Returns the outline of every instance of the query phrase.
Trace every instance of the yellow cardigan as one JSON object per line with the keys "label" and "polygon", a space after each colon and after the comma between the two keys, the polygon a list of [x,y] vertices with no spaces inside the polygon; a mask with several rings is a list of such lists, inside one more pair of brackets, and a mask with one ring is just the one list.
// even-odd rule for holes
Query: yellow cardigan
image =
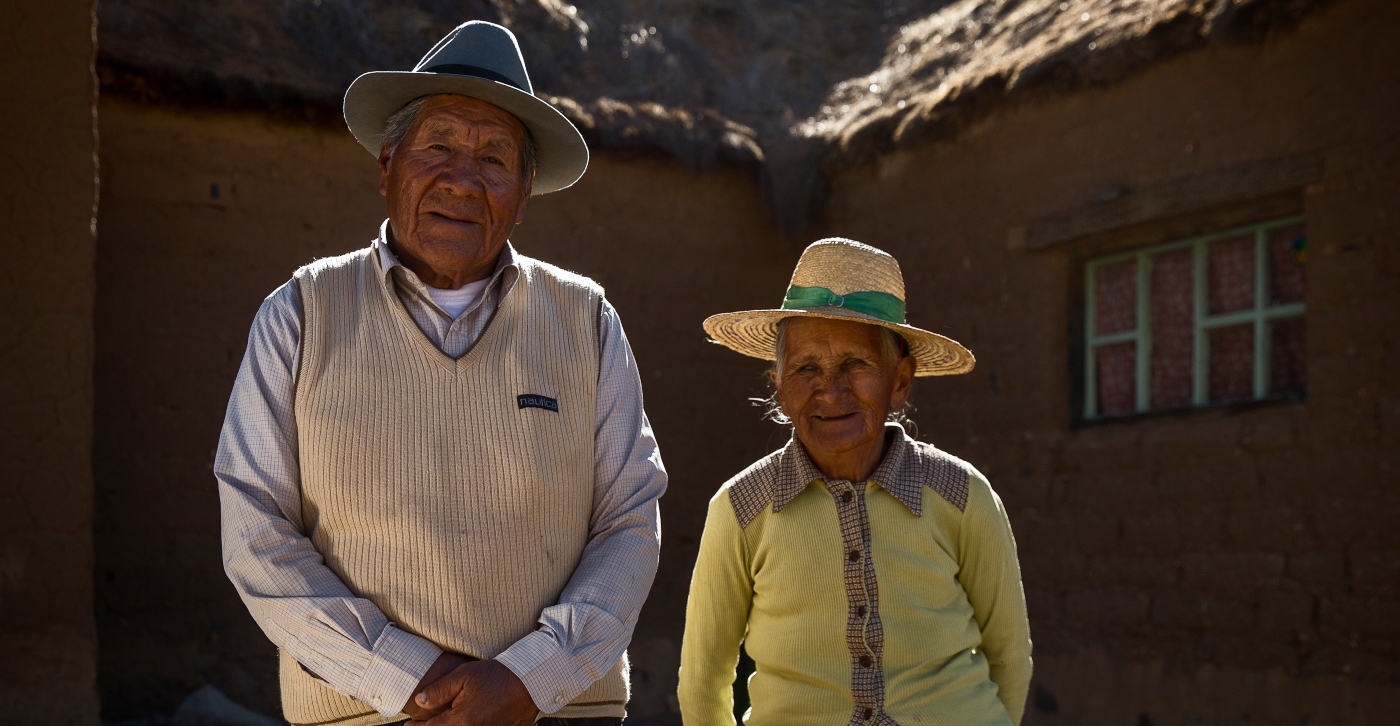
{"label": "yellow cardigan", "polygon": [[[799,724],[940,724],[950,726],[1002,726],[1020,723],[1031,676],[1031,642],[1013,535],[1000,499],[974,467],[890,428],[886,456],[869,481],[857,484],[824,481],[796,439],[725,484],[711,501],[689,595],[678,693],[685,726],[734,724],[732,687],[741,641],[757,666],[748,686],[752,706],[744,721],[751,726]],[[853,680],[879,683],[874,702],[868,685],[854,696]],[[873,563],[873,583],[859,576],[866,555]],[[871,597],[870,618],[862,605]]]}

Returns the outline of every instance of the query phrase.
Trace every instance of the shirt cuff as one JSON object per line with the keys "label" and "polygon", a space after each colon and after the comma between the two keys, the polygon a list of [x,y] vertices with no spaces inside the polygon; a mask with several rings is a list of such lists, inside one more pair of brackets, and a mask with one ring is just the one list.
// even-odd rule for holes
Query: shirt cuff
{"label": "shirt cuff", "polygon": [[526,687],[533,701],[542,714],[553,714],[561,709],[585,690],[588,684],[581,687],[577,684],[578,669],[568,658],[564,650],[546,630],[536,630],[515,643],[494,658],[515,674]]}
{"label": "shirt cuff", "polygon": [[391,623],[386,627],[374,646],[371,659],[362,677],[357,698],[370,705],[383,716],[390,718],[400,713],[420,681],[443,651],[430,641],[397,628]]}

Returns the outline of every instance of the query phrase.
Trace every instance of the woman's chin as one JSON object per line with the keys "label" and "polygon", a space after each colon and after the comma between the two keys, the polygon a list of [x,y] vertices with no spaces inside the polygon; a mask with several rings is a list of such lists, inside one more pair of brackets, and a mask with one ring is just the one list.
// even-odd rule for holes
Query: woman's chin
{"label": "woman's chin", "polygon": [[799,439],[810,449],[815,449],[823,453],[840,454],[859,448],[880,434],[880,430],[872,431],[861,417],[852,417],[851,419],[831,420],[813,420],[805,427],[806,431],[798,430]]}

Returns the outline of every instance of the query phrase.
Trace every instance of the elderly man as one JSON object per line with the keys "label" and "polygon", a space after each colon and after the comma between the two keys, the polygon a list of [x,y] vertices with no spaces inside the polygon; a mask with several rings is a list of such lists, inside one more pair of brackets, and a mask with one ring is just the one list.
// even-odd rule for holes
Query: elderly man
{"label": "elderly man", "polygon": [[410,72],[375,72],[357,78],[345,96],[345,119],[359,142],[376,155],[389,216],[368,248],[305,266],[266,300],[257,315],[227,413],[214,468],[221,497],[225,569],[251,613],[280,651],[283,712],[292,724],[371,725],[412,719],[434,725],[534,723],[619,724],[628,695],[625,649],[655,573],[659,551],[658,499],[667,481],[643,407],[639,376],[618,316],[593,281],[516,253],[507,240],[531,196],[567,187],[582,175],[589,157],[581,135],[560,113],[534,96],[513,34],[496,24],[472,22],[453,30]]}
{"label": "elderly man", "polygon": [[973,368],[972,354],[953,340],[905,324],[903,279],[895,258],[874,248],[844,239],[827,239],[806,248],[781,309],[723,314],[704,321],[711,338],[738,352],[776,362],[771,370],[780,418],[793,424],[794,437],[784,448],[760,460],[725,484],[710,503],[687,610],[678,696],[686,726],[734,724],[732,688],[741,641],[757,667],[749,683],[748,724],[941,724],[949,726],[1002,726],[1020,721],[1031,675],[1031,643],[1012,532],[1000,500],[983,477],[964,461],[908,437],[899,425],[886,422],[905,405],[915,376],[957,374]]}

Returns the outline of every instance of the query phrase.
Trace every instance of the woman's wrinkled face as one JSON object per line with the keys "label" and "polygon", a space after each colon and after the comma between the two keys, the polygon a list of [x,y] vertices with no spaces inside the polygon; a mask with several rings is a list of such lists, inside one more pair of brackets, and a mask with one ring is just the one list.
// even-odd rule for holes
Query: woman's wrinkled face
{"label": "woman's wrinkled face", "polygon": [[890,356],[880,327],[859,322],[818,318],[789,318],[785,325],[782,355],[773,374],[780,406],[793,423],[798,438],[813,457],[834,456],[879,444],[889,412],[903,406],[909,395],[915,364],[911,357]]}

